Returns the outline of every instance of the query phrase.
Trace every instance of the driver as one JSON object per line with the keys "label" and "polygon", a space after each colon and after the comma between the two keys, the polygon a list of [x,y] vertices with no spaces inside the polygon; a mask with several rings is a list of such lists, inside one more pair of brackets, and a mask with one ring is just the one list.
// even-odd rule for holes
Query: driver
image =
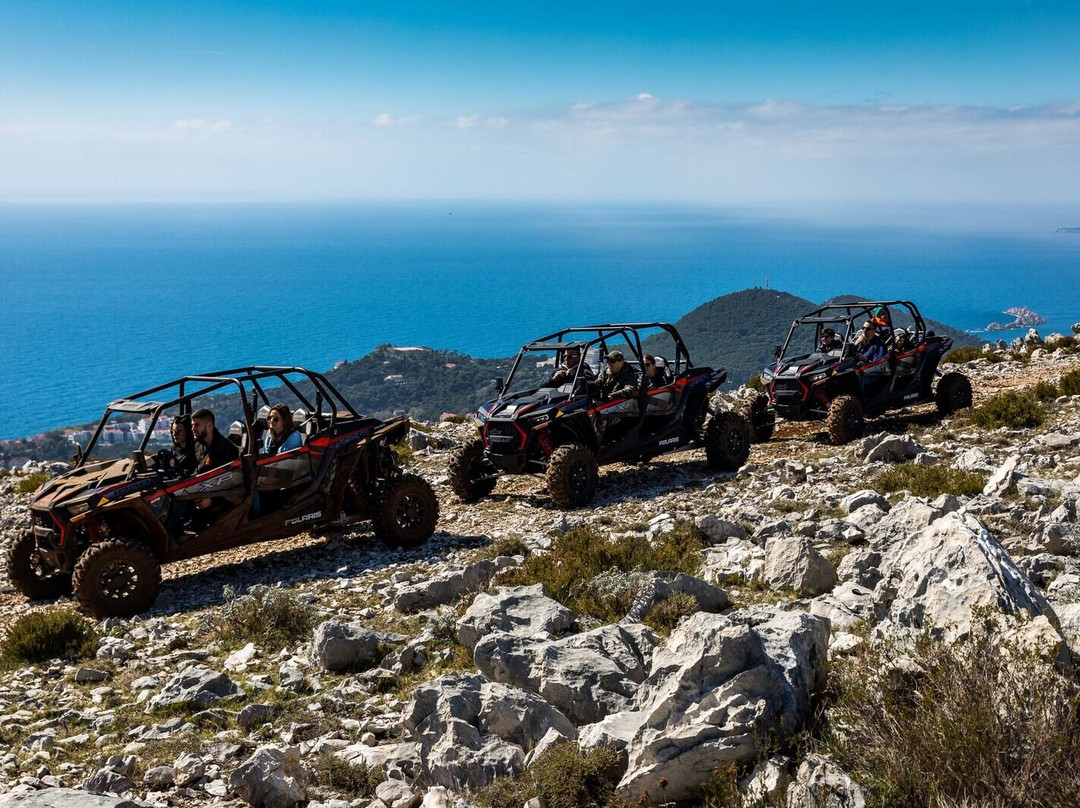
{"label": "driver", "polygon": [[589,392],[601,401],[608,401],[637,396],[639,388],[639,376],[634,367],[626,363],[622,351],[615,350],[608,353],[606,357],[606,367],[594,381],[590,381],[588,385]]}
{"label": "driver", "polygon": [[577,347],[568,347],[564,352],[562,365],[540,386],[544,388],[555,387],[573,380],[580,364],[583,378],[590,382],[596,377],[588,363],[581,363],[581,349]]}
{"label": "driver", "polygon": [[828,353],[834,350],[840,350],[843,346],[843,339],[837,334],[835,330],[829,327],[821,329],[819,347],[819,351],[823,353]]}
{"label": "driver", "polygon": [[170,430],[173,443],[171,451],[175,459],[177,469],[182,477],[189,477],[194,473],[197,463],[195,448],[195,440],[192,429],[190,416],[178,416],[172,419]]}

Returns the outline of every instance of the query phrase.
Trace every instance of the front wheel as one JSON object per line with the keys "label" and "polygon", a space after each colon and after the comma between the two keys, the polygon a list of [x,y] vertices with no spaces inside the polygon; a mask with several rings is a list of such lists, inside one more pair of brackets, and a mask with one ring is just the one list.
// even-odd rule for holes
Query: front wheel
{"label": "front wheel", "polygon": [[950,415],[959,410],[971,407],[973,402],[972,388],[969,380],[964,374],[957,372],[951,372],[945,374],[938,382],[935,396],[937,409],[941,415]]}
{"label": "front wheel", "polygon": [[155,600],[161,581],[160,565],[150,549],[140,542],[122,539],[110,539],[95,544],[85,551],[77,563],[73,575],[74,591],[81,605],[93,616],[99,618],[132,616],[149,608]]}
{"label": "front wheel", "polygon": [[488,495],[494,490],[496,483],[496,469],[484,456],[486,446],[482,439],[477,437],[468,441],[453,452],[448,467],[448,472],[451,488],[463,502],[471,502]]}
{"label": "front wheel", "polygon": [[398,547],[409,548],[420,546],[433,534],[439,517],[439,503],[434,491],[426,480],[416,475],[406,474],[388,482],[376,501],[372,522],[376,535],[387,544]]}
{"label": "front wheel", "polygon": [[561,508],[575,508],[585,505],[593,499],[598,482],[598,465],[595,455],[585,446],[578,444],[569,444],[557,448],[551,455],[546,472],[547,487],[555,505]]}
{"label": "front wheel", "polygon": [[830,403],[826,420],[826,424],[831,439],[834,444],[844,444],[862,437],[864,429],[864,418],[861,403],[854,397],[850,395],[840,395]]}
{"label": "front wheel", "polygon": [[70,593],[72,589],[72,578],[70,574],[57,571],[45,564],[38,551],[35,537],[32,532],[26,531],[17,537],[9,547],[6,557],[7,574],[13,585],[30,600],[52,599]]}
{"label": "front wheel", "polygon": [[739,404],[738,411],[748,422],[750,427],[751,441],[755,443],[764,443],[769,441],[773,434],[775,426],[775,417],[768,410],[769,400],[768,396],[762,393],[756,393]]}
{"label": "front wheel", "polygon": [[737,412],[723,411],[712,414],[705,426],[704,442],[708,467],[714,471],[736,471],[745,463],[749,455],[751,440],[751,427],[746,418]]}

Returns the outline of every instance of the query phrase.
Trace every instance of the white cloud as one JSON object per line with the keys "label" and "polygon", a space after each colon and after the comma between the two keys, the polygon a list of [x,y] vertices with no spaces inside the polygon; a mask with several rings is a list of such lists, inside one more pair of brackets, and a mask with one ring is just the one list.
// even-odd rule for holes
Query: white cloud
{"label": "white cloud", "polygon": [[473,114],[469,115],[458,115],[453,124],[454,127],[460,129],[470,129],[476,126],[480,120],[480,116],[477,114]]}
{"label": "white cloud", "polygon": [[373,126],[380,127],[395,126],[413,124],[420,121],[421,117],[417,115],[394,117],[387,113],[381,113],[374,118],[371,122]]}
{"label": "white cloud", "polygon": [[221,120],[210,122],[202,118],[179,119],[172,123],[171,127],[173,131],[186,134],[188,133],[211,132],[220,134],[230,131],[232,127],[231,121],[227,120]]}

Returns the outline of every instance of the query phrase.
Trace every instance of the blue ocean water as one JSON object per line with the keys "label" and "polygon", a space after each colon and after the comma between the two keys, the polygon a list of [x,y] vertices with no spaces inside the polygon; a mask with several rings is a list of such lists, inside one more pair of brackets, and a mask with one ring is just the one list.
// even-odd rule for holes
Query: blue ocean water
{"label": "blue ocean water", "polygon": [[926,315],[963,328],[981,328],[1011,306],[1028,305],[1050,321],[1039,331],[1064,330],[1080,318],[1080,235],[1054,233],[1056,227],[1080,225],[1070,211],[1036,207],[1018,210],[779,211],[632,205],[518,205],[429,203],[384,205],[0,206],[0,438],[19,437],[54,427],[97,419],[105,402],[182,374],[249,364],[297,364],[324,370],[384,343],[456,349],[477,356],[510,356],[524,340],[572,323],[676,319],[704,301],[748,287],[768,285],[815,301],[843,293],[916,300]]}

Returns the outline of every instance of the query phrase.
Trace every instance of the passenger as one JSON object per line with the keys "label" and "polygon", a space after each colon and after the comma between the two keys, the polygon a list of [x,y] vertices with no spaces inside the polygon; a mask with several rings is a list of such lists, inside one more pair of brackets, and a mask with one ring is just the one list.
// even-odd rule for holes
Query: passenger
{"label": "passenger", "polygon": [[293,449],[300,448],[303,444],[303,437],[295,428],[291,412],[288,406],[282,402],[272,407],[267,416],[267,431],[264,437],[262,448],[262,454],[272,455],[289,451]]}
{"label": "passenger", "polygon": [[239,449],[216,429],[214,413],[207,409],[200,409],[191,415],[192,431],[197,443],[195,450],[197,461],[197,472],[201,473],[233,461],[239,456]]}
{"label": "passenger", "polygon": [[[577,373],[579,363],[581,363],[581,349],[577,347],[568,347],[563,354],[563,364],[540,386],[545,388],[552,387],[557,387],[564,383],[572,381]],[[595,379],[595,374],[588,364],[584,363],[581,367],[582,377],[588,381]]]}
{"label": "passenger", "polygon": [[606,367],[594,381],[590,381],[588,385],[589,392],[601,401],[609,401],[624,398],[635,397],[639,390],[639,377],[637,371],[625,362],[624,356],[621,351],[615,350],[608,353],[606,357]]}
{"label": "passenger", "polygon": [[192,429],[190,416],[176,416],[171,423],[171,434],[173,443],[171,451],[175,459],[177,469],[183,477],[191,476],[194,472],[197,464],[196,453],[196,444]]}
{"label": "passenger", "polygon": [[878,306],[871,312],[871,320],[877,328],[877,335],[883,345],[888,342],[892,334],[891,316],[889,310],[882,306]]}
{"label": "passenger", "polygon": [[873,362],[885,356],[885,346],[877,335],[877,327],[872,321],[865,321],[862,326],[860,335],[856,339],[854,345],[858,359],[864,363]]}
{"label": "passenger", "polygon": [[909,338],[906,330],[902,328],[897,328],[894,334],[893,349],[896,353],[903,353],[911,350],[913,346]]}
{"label": "passenger", "polygon": [[833,328],[826,327],[821,330],[818,350],[822,353],[828,353],[834,350],[840,350],[843,346],[843,341]]}
{"label": "passenger", "polygon": [[[239,449],[216,429],[214,413],[207,409],[198,409],[191,417],[193,434],[197,442],[196,453],[197,464],[196,473],[202,473],[231,462],[239,457]],[[195,500],[195,507],[203,511],[215,505],[215,499],[222,500],[226,497],[208,498]],[[220,509],[215,507],[214,514]],[[224,502],[219,505],[224,508]]]}
{"label": "passenger", "polygon": [[671,378],[666,366],[658,365],[654,356],[647,354],[643,356],[643,368],[646,384],[649,389],[654,389],[665,386],[671,383]]}

